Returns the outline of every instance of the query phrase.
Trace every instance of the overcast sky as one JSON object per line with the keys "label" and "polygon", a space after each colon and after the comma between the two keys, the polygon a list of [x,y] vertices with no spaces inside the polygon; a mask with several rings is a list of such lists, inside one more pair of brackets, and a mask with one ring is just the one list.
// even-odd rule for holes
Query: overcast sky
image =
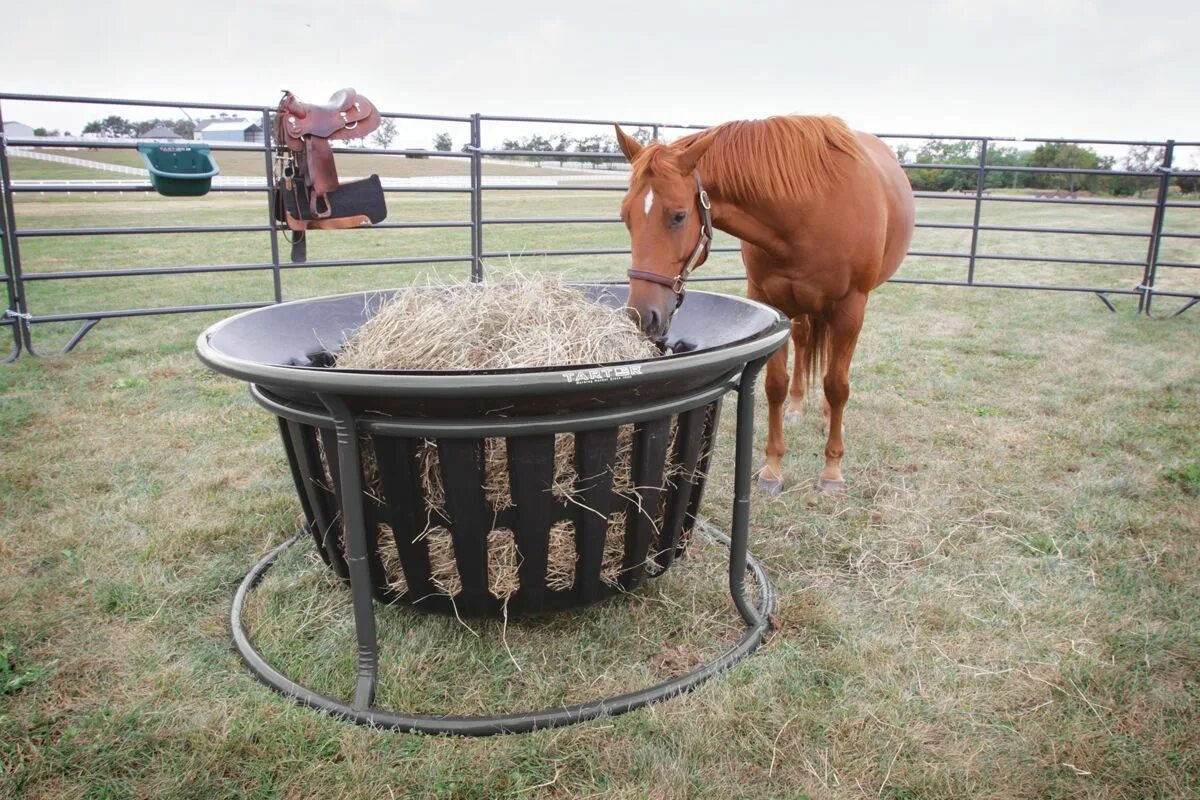
{"label": "overcast sky", "polygon": [[[244,9],[233,2],[201,3],[61,0],[8,6],[0,36],[0,87],[2,91],[273,104],[284,86],[311,100],[352,84],[387,111],[516,114],[711,122],[789,112],[838,114],[859,129],[886,132],[1125,138],[1200,138],[1200,71],[1194,46],[1200,27],[1200,2],[1179,0],[1144,3],[1127,0],[936,0],[930,3],[872,2],[680,2],[529,3],[414,0],[272,1]],[[52,108],[5,102],[5,119],[77,131],[98,109]]]}

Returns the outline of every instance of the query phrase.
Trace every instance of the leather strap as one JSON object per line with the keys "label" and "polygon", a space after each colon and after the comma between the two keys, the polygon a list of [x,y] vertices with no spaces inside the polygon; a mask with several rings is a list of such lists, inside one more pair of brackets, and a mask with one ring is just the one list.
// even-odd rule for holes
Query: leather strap
{"label": "leather strap", "polygon": [[327,140],[319,137],[305,137],[305,154],[307,161],[307,180],[310,193],[310,208],[315,218],[329,218],[331,211],[327,196],[338,188],[339,182],[331,146]]}
{"label": "leather strap", "polygon": [[665,286],[671,289],[676,296],[676,310],[682,305],[686,291],[686,284],[691,272],[695,269],[707,252],[713,238],[713,230],[710,200],[702,184],[698,169],[696,173],[697,199],[701,217],[701,228],[699,237],[695,248],[678,275],[673,278],[654,272],[638,269],[628,269],[627,274],[631,280],[641,280]]}

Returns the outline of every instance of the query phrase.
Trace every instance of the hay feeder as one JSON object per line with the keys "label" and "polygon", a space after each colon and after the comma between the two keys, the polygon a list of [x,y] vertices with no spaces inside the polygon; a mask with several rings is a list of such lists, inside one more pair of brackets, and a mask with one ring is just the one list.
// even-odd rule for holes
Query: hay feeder
{"label": "hay feeder", "polygon": [[[197,341],[198,356],[214,370],[250,382],[253,399],[276,415],[305,521],[302,530],[267,555],[248,573],[235,598],[231,619],[236,647],[258,678],[297,701],[358,723],[391,729],[474,735],[535,730],[630,710],[693,688],[757,648],[765,632],[774,597],[765,576],[747,552],[754,380],[766,360],[789,337],[788,321],[773,309],[741,298],[695,291],[674,319],[670,342],[680,353],[636,362],[468,372],[332,370],[330,355],[394,293],[362,293],[284,303],[239,314],[209,328]],[[748,628],[742,641],[693,672],[638,692],[566,707],[485,717],[443,717],[408,714],[373,706],[378,660],[375,601],[467,616],[519,616],[579,607],[631,590],[670,567],[695,528],[729,544],[731,597]],[[325,563],[351,587],[358,644],[357,682],[351,703],[316,693],[281,674],[255,649],[241,619],[247,595],[275,560],[307,533]],[[733,520],[729,539],[696,521],[722,399],[732,389],[738,392]],[[507,502],[497,503],[486,472],[486,452],[502,441],[508,465]],[[618,307],[625,302],[625,287],[583,287],[592,301]],[[574,442],[570,497],[561,493],[563,435]],[[421,460],[436,447],[439,497],[432,498]],[[434,548],[452,551],[453,580],[438,575]],[[742,592],[748,566],[760,589],[756,608]],[[632,492],[620,490],[619,451],[624,443]],[[495,591],[498,570],[510,589]]]}

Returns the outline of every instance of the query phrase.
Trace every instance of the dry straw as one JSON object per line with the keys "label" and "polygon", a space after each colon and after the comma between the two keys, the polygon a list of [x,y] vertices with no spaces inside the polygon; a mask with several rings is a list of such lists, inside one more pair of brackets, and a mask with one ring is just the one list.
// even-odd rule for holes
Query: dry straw
{"label": "dry straw", "polygon": [[[500,285],[467,284],[448,287],[422,287],[397,293],[342,348],[335,361],[338,368],[361,369],[470,371],[629,361],[659,356],[658,348],[644,338],[622,310],[597,304],[556,277],[527,278],[519,275]],[[451,533],[446,529],[445,496],[436,442],[424,439],[417,450],[418,472],[430,513],[423,537],[427,542],[432,582],[438,591],[452,596],[462,591]],[[488,591],[504,602],[519,589],[520,556],[513,531],[500,527],[488,535]],[[549,531],[546,588],[555,591],[569,590],[575,584],[577,555],[574,523],[562,520]],[[482,450],[484,497],[496,513],[513,506],[506,440],[487,437]],[[559,501],[579,504],[574,435],[557,434],[551,491]],[[601,578],[605,584],[619,586],[624,559],[626,512],[620,509],[609,517],[603,552]],[[632,476],[633,426],[621,426],[613,469],[613,491],[639,510],[642,504]],[[381,525],[378,551],[391,588],[402,593],[406,588],[391,530]],[[362,450],[368,494],[379,504],[377,465],[368,441]],[[654,509],[655,533],[661,526],[661,510]],[[672,423],[668,448],[673,453],[676,430]]]}
{"label": "dry straw", "polygon": [[396,293],[342,348],[335,361],[338,368],[393,370],[483,370],[543,367],[576,364],[595,364],[652,358],[660,354],[655,345],[643,337],[624,312],[589,300],[578,290],[553,277],[511,279],[503,285],[466,284],[449,287],[422,287]]}

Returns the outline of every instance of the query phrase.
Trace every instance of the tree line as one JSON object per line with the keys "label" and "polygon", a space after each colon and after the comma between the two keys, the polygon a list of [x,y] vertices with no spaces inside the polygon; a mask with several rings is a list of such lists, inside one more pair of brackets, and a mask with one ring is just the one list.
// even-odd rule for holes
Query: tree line
{"label": "tree line", "polygon": [[[585,163],[598,161],[578,154],[599,153],[616,153],[620,150],[613,135],[594,135],[583,137],[573,137],[565,133],[548,136],[537,134],[516,138],[503,138],[499,149],[533,151],[548,154],[544,157],[539,155],[513,156],[515,160],[538,161],[550,157],[556,161]],[[433,140],[434,150],[446,152],[453,150],[454,144],[449,133],[444,132],[436,135]],[[637,128],[631,135],[642,144],[648,144],[654,136],[651,128]],[[468,146],[464,145],[461,149],[466,152]]]}
{"label": "tree line", "polygon": [[111,115],[103,119],[88,122],[82,130],[82,134],[94,134],[107,138],[125,138],[139,136],[159,126],[170,129],[183,138],[192,139],[196,125],[189,119],[162,119],[158,118],[136,121],[129,120],[117,115]]}
{"label": "tree line", "polygon": [[[1154,172],[1163,160],[1163,148],[1146,145],[1131,146],[1119,165],[1115,157],[1100,154],[1088,147],[1070,143],[1044,143],[1031,150],[989,143],[985,162],[987,166],[1044,169],[1078,169],[1108,171]],[[1157,188],[1158,178],[1121,175],[1087,174],[1067,174],[1055,172],[990,171],[984,174],[984,188],[988,190],[1011,189],[1041,189],[1075,191],[1085,190],[1097,194],[1132,196]],[[980,143],[970,141],[931,140],[918,149],[903,144],[895,148],[896,155],[903,163],[979,166]],[[975,191],[978,171],[918,167],[906,170],[915,191]],[[1179,175],[1173,181],[1183,193],[1198,192],[1198,178]]]}

